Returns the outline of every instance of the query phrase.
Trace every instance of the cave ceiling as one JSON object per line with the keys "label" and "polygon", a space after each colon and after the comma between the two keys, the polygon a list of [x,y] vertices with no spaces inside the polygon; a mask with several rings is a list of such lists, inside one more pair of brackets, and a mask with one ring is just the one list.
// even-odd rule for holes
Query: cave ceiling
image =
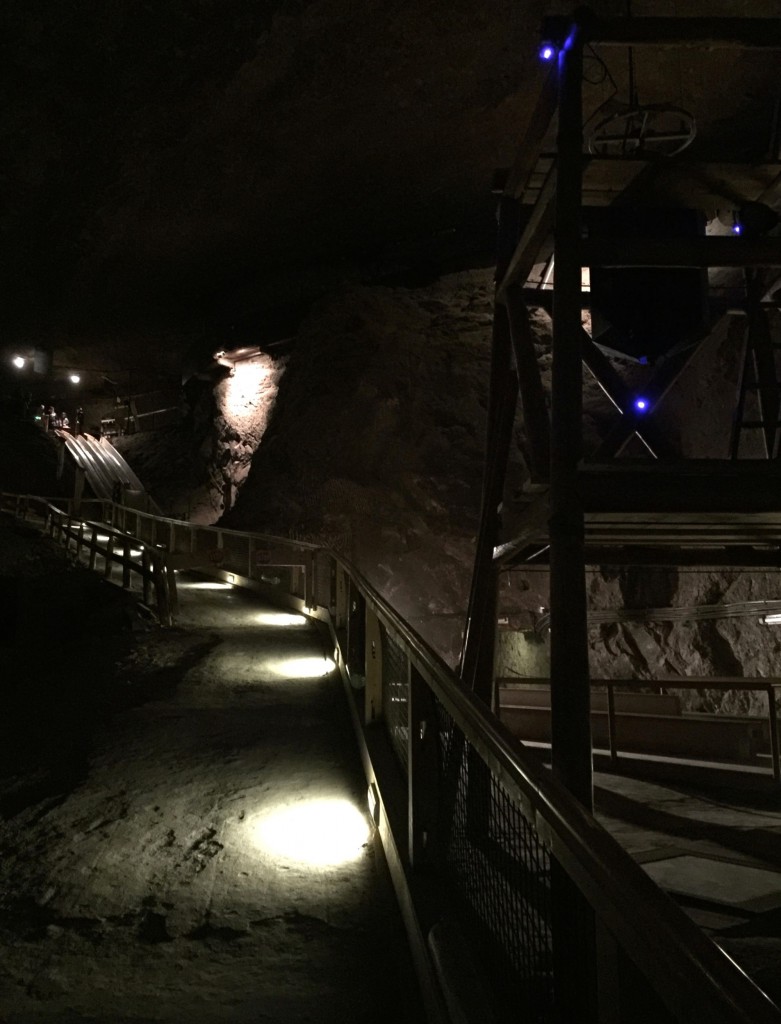
{"label": "cave ceiling", "polygon": [[[546,73],[536,56],[540,19],[570,10],[566,4],[462,0],[116,0],[7,0],[0,13],[3,74],[0,128],[2,135],[2,324],[7,336],[52,332],[76,335],[104,326],[158,318],[201,320],[291,302],[310,287],[361,270],[365,279],[484,263],[489,259],[495,201],[490,192],[495,170],[510,165]],[[743,52],[638,51],[634,74],[644,102],[671,101],[694,111],[699,125],[695,145],[703,159],[766,160],[779,77],[778,56]],[[778,16],[777,0],[633,1],[633,15]],[[585,88],[587,113],[608,99],[612,88],[594,59]],[[602,53],[619,94],[627,88],[626,56],[616,49]],[[592,4],[597,13],[623,16],[628,8],[625,1]]]}

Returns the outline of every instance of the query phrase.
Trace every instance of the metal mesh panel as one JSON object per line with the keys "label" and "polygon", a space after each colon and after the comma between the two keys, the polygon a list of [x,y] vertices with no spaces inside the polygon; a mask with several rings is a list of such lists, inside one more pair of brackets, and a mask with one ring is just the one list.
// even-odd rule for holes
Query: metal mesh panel
{"label": "metal mesh panel", "polygon": [[246,537],[225,533],[223,537],[223,562],[221,567],[230,571],[245,575],[248,569],[248,543]]}
{"label": "metal mesh panel", "polygon": [[325,554],[319,552],[315,555],[314,562],[314,571],[315,575],[314,588],[314,595],[316,603],[327,608],[330,607],[331,599],[331,559]]}
{"label": "metal mesh panel", "polygon": [[381,623],[383,717],[394,749],[405,772],[408,773],[409,679],[407,657],[404,649],[387,629]]}
{"label": "metal mesh panel", "polygon": [[524,1020],[540,1024],[553,1020],[553,973],[550,922],[550,859],[537,834],[441,705],[438,705],[439,720],[441,788],[437,834],[437,854],[441,865],[458,898],[466,933],[470,935],[500,1012],[505,1013],[524,1007]]}

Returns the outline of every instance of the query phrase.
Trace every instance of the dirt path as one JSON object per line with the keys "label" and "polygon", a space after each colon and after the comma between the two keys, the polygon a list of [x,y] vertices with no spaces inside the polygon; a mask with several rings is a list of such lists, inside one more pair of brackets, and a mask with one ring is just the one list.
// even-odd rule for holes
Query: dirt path
{"label": "dirt path", "polygon": [[[338,679],[326,659],[325,635],[311,622],[282,618],[239,591],[183,589],[182,626],[196,650],[175,681],[168,676],[160,699],[121,712],[96,744],[84,780],[62,800],[29,806],[0,825],[0,1020],[5,1024],[34,1024],[39,1021],[104,1022],[415,1021],[418,1009],[405,993],[410,986],[399,923],[379,849],[365,816],[363,781]],[[303,832],[273,831],[285,815],[303,820]],[[357,826],[345,851],[332,851],[329,842]],[[325,827],[310,817],[327,802]]]}

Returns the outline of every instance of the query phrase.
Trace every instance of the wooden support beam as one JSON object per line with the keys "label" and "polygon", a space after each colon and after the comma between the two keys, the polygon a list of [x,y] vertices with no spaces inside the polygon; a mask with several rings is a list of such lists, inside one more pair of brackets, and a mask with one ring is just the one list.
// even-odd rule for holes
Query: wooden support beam
{"label": "wooden support beam", "polygon": [[519,199],[536,164],[543,147],[546,134],[556,114],[557,106],[558,77],[553,67],[551,67],[518,148],[516,160],[509,172],[504,188],[504,197],[511,199]]}
{"label": "wooden support beam", "polygon": [[597,267],[669,267],[691,268],[760,266],[765,267],[781,267],[781,238],[771,237],[745,238],[722,236],[659,239],[655,238],[591,238],[582,243],[582,261],[584,266]]}
{"label": "wooden support beam", "polygon": [[496,301],[503,301],[508,288],[515,282],[522,284],[526,281],[538,257],[541,247],[553,228],[557,172],[555,164],[549,170],[531,214],[505,272],[496,288]]}
{"label": "wooden support beam", "polygon": [[687,460],[676,465],[657,462],[632,463],[628,459],[611,463],[581,465],[578,475],[578,494],[587,512],[654,513],[690,513],[706,517],[714,513],[776,513],[781,507],[781,465],[775,460]]}
{"label": "wooden support beam", "polygon": [[[586,12],[580,20],[585,37],[590,43],[603,45],[676,47],[781,49],[781,18],[739,18],[727,17],[705,18],[701,17],[683,18],[649,17],[599,18]],[[572,29],[572,18],[564,16],[554,16],[543,19],[542,38],[562,45]]]}
{"label": "wooden support beam", "polygon": [[[693,345],[686,350],[668,358],[661,364],[644,390],[650,404],[650,410],[654,409],[674,384],[698,350],[698,345]],[[602,441],[597,450],[591,457],[596,460],[605,460],[619,454],[631,436],[639,430],[643,439],[642,432],[646,414],[636,414],[628,412],[618,421]]]}
{"label": "wooden support beam", "polygon": [[577,470],[582,454],[581,269],[584,264],[581,254],[582,125],[583,38],[575,28],[567,46],[559,55],[560,97],[557,145],[559,160],[555,206],[555,276],[553,330],[550,523],[551,563],[551,622],[552,772],[588,810],[592,810],[592,751],[590,730],[587,607],[584,567],[583,513],[577,487]]}
{"label": "wooden support beam", "polygon": [[608,399],[620,413],[628,418],[624,426],[628,429],[627,439],[633,431],[654,458],[673,458],[679,455],[675,448],[669,443],[650,420],[650,414],[640,417],[634,414],[632,403],[633,399],[628,389],[605,355],[598,347],[584,329],[581,336],[583,362]]}
{"label": "wooden support beam", "polygon": [[588,543],[588,528],[585,560],[588,565],[654,566],[659,567],[719,567],[723,566],[748,568],[781,567],[781,548],[752,548],[743,546],[706,548],[667,547],[648,547],[628,545],[612,546],[599,546]]}
{"label": "wooden support beam", "polygon": [[493,672],[496,619],[497,581],[492,552],[498,539],[500,522],[499,507],[502,500],[518,392],[518,375],[511,367],[511,346],[508,315],[505,308],[497,303],[494,318],[488,428],[480,521],[461,660],[460,672],[463,683],[470,688],[490,707],[493,694]]}
{"label": "wooden support beam", "polygon": [[759,305],[762,295],[762,283],[756,272],[748,272],[747,277],[747,311],[748,315],[747,336],[747,345],[752,353],[757,385],[756,395],[758,402],[766,457],[770,459],[775,457],[776,440],[779,424],[779,411],[781,407],[781,395],[777,378],[776,357],[766,311]]}
{"label": "wooden support beam", "polygon": [[550,467],[550,421],[545,394],[535,351],[528,310],[523,302],[522,289],[517,286],[510,286],[506,296],[506,306],[512,344],[518,375],[518,383],[529,450],[528,454],[529,468],[532,480],[538,482],[548,480]]}
{"label": "wooden support beam", "polygon": [[514,563],[517,556],[531,546],[536,546],[541,543],[547,543],[548,531],[548,523],[550,516],[550,500],[549,495],[546,491],[527,507],[524,513],[524,523],[516,536],[511,540],[496,546],[494,550],[494,559],[497,569]]}

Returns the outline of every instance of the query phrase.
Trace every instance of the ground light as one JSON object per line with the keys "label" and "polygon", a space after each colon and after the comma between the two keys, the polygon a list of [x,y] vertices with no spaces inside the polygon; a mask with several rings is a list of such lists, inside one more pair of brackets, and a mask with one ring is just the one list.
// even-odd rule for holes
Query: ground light
{"label": "ground light", "polygon": [[545,62],[551,62],[556,55],[557,49],[551,43],[545,42],[541,44],[538,53],[540,59]]}
{"label": "ground light", "polygon": [[276,627],[279,626],[293,626],[306,624],[308,621],[306,617],[300,614],[280,612],[263,612],[254,617],[254,621],[261,625]]}
{"label": "ground light", "polygon": [[233,589],[233,585],[229,583],[214,581],[200,581],[196,582],[181,582],[177,585],[181,588],[208,590],[229,590]]}
{"label": "ground light", "polygon": [[288,679],[317,679],[328,675],[336,669],[336,663],[329,657],[322,656],[320,657],[284,658],[269,660],[266,667],[277,676]]}
{"label": "ground light", "polygon": [[81,379],[79,374],[69,374],[69,379],[71,383],[75,384],[79,383]]}
{"label": "ground light", "polygon": [[367,819],[352,802],[340,797],[315,799],[275,808],[256,819],[251,825],[255,844],[269,855],[313,867],[335,867],[358,860],[371,835]]}
{"label": "ground light", "polygon": [[18,369],[22,369],[25,364],[25,359],[20,356],[15,356],[12,360],[13,365]]}
{"label": "ground light", "polygon": [[644,413],[648,411],[650,404],[648,400],[644,397],[638,396],[634,401],[633,405],[636,412],[640,413]]}

